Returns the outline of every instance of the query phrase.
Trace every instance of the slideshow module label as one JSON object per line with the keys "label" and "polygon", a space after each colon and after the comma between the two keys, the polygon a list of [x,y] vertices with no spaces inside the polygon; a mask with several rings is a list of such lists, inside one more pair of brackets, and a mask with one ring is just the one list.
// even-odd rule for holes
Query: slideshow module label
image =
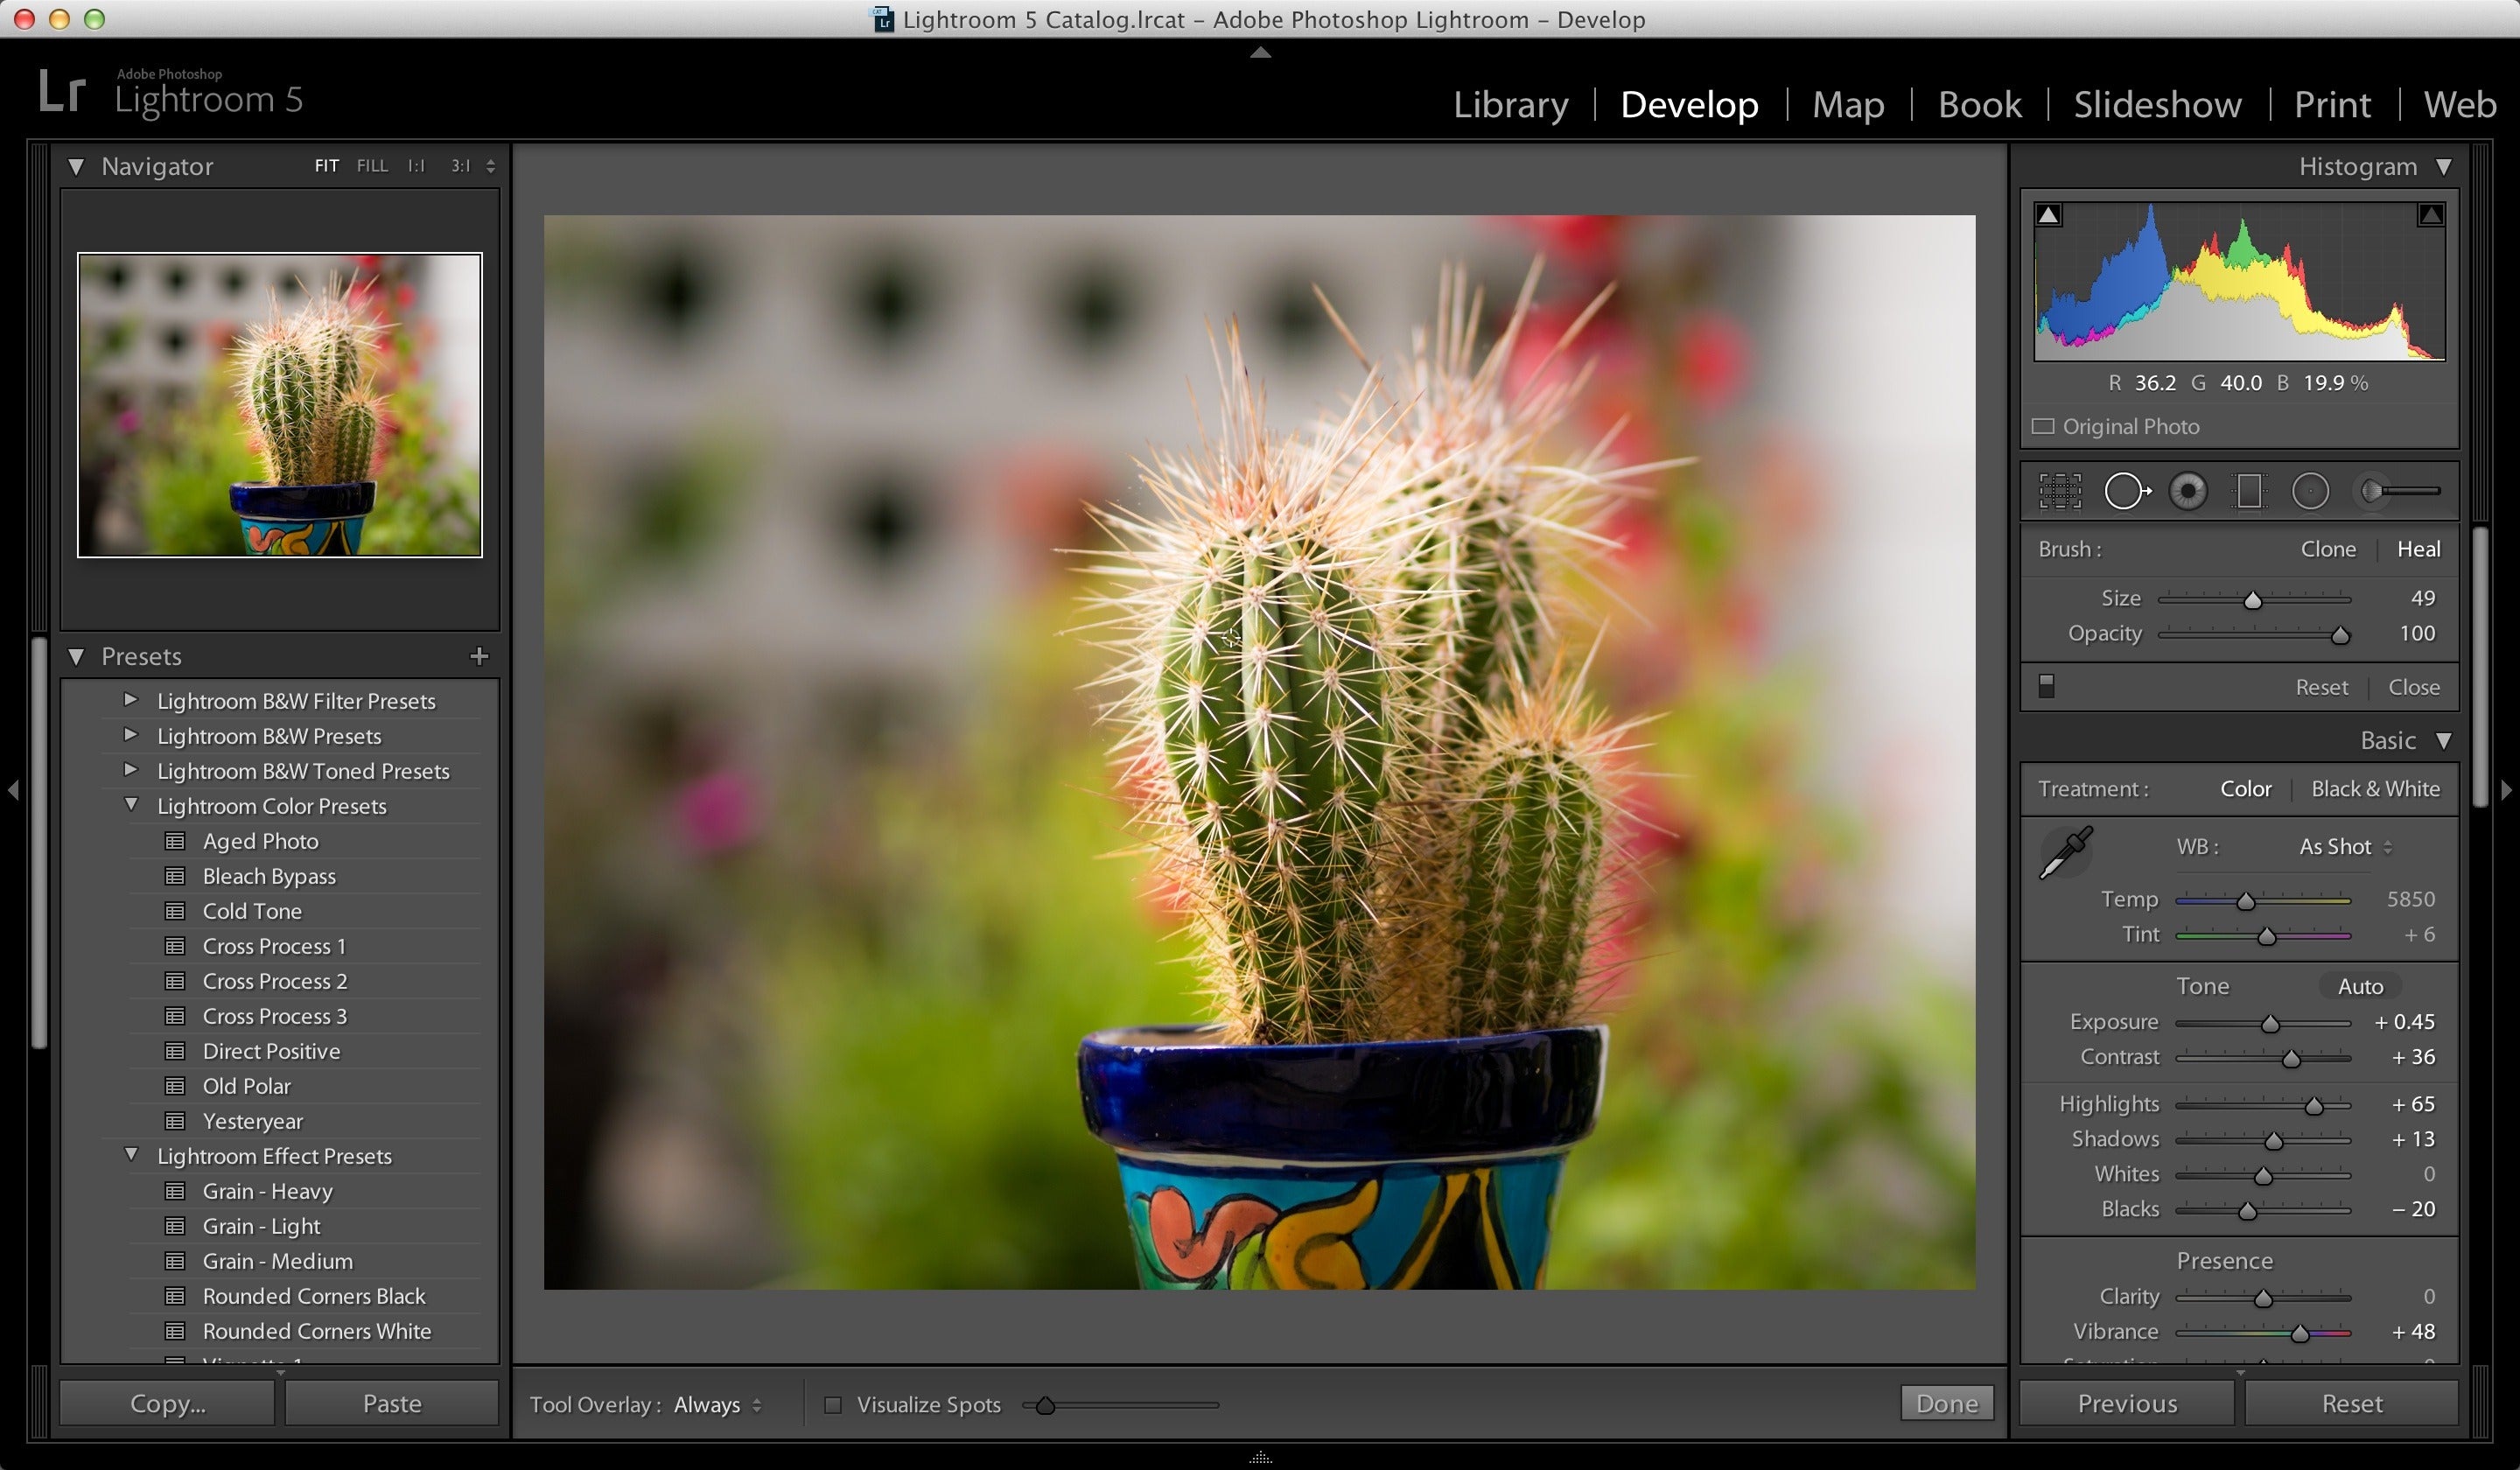
{"label": "slideshow module label", "polygon": [[64,1354],[68,1362],[486,1362],[496,1360],[499,855],[496,684],[491,681],[195,681],[110,678],[67,680],[62,692],[62,1002],[55,1050],[62,1082]]}

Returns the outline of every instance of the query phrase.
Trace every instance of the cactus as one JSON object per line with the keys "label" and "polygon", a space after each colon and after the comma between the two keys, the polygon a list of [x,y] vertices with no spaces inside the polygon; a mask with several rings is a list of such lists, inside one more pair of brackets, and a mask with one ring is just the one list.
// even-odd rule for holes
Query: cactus
{"label": "cactus", "polygon": [[320,412],[314,364],[305,344],[292,335],[277,334],[249,342],[246,372],[247,409],[260,441],[270,480],[276,484],[321,483],[314,476]]}
{"label": "cactus", "polygon": [[1386,782],[1388,699],[1375,608],[1336,569],[1336,556],[1298,520],[1292,524],[1254,524],[1200,549],[1197,577],[1181,588],[1169,623],[1158,699],[1165,726],[1161,748],[1218,892],[1237,963],[1251,972],[1257,1035],[1308,1042],[1352,1031],[1368,981],[1370,850]]}
{"label": "cactus", "polygon": [[1596,903],[1611,817],[1603,766],[1611,744],[1605,733],[1580,716],[1573,701],[1552,688],[1518,691],[1503,713],[1484,707],[1486,733],[1466,754],[1459,775],[1465,801],[1461,821],[1462,926],[1455,989],[1457,1026],[1465,1034],[1561,1025],[1580,1010],[1596,923]]}
{"label": "cactus", "polygon": [[[1411,601],[1411,659],[1422,676],[1412,701],[1422,745],[1431,752],[1454,751],[1476,734],[1479,707],[1504,708],[1514,690],[1539,682],[1568,615],[1552,590],[1611,542],[1602,526],[1629,480],[1691,463],[1685,460],[1605,468],[1599,449],[1566,464],[1548,459],[1547,445],[1589,381],[1589,366],[1567,374],[1550,371],[1611,297],[1606,287],[1537,355],[1518,365],[1544,262],[1535,258],[1505,326],[1482,350],[1477,330],[1487,301],[1459,266],[1442,274],[1433,327],[1420,330],[1400,375],[1414,394],[1405,404],[1383,391],[1401,424],[1391,451],[1386,523]],[[1367,356],[1326,296],[1321,303],[1361,360]]]}
{"label": "cactus", "polygon": [[[1606,288],[1549,344],[1526,340],[1542,264],[1535,259],[1502,330],[1482,348],[1478,332],[1486,301],[1458,267],[1443,274],[1432,327],[1420,331],[1399,378],[1413,388],[1393,453],[1399,472],[1387,476],[1392,551],[1410,600],[1412,673],[1402,717],[1426,779],[1415,804],[1425,840],[1391,856],[1383,889],[1385,1019],[1396,1036],[1447,1035],[1515,1024],[1559,1024],[1576,1012],[1573,983],[1561,977],[1543,992],[1557,1003],[1492,1007],[1486,1020],[1461,998],[1471,978],[1462,946],[1487,942],[1494,893],[1467,870],[1476,816],[1493,810],[1466,769],[1497,715],[1557,707],[1568,736],[1590,730],[1573,716],[1574,689],[1543,671],[1552,667],[1570,611],[1552,591],[1611,541],[1602,531],[1609,511],[1630,481],[1688,462],[1606,467],[1599,449],[1567,463],[1551,459],[1547,446],[1588,380],[1589,370],[1549,371],[1610,297]],[[1598,742],[1580,747],[1597,772],[1611,750]],[[1322,304],[1362,360],[1364,353],[1326,298]]]}
{"label": "cactus", "polygon": [[1377,547],[1356,512],[1371,506],[1334,462],[1267,433],[1260,397],[1241,371],[1238,337],[1230,334],[1229,418],[1223,442],[1205,463],[1162,459],[1148,474],[1148,486],[1171,516],[1163,524],[1113,512],[1105,518],[1136,550],[1129,565],[1111,569],[1135,586],[1119,601],[1132,633],[1121,706],[1134,728],[1160,845],[1197,904],[1225,1020],[1238,1035],[1262,1043],[1353,1040],[1371,1030],[1373,854],[1388,830],[1384,808],[1396,781],[1392,689],[1399,667]]}
{"label": "cactus", "polygon": [[328,472],[333,476],[332,482],[353,482],[366,479],[373,463],[380,424],[380,398],[362,389],[343,399],[335,417]]}
{"label": "cactus", "polygon": [[[1542,446],[1584,382],[1580,372],[1508,391],[1506,376],[1538,282],[1536,262],[1508,327],[1482,353],[1474,345],[1482,301],[1457,270],[1444,277],[1434,333],[1419,334],[1405,402],[1372,372],[1341,417],[1297,439],[1273,437],[1230,329],[1224,433],[1196,459],[1155,455],[1144,477],[1152,512],[1104,511],[1121,554],[1100,569],[1122,589],[1102,601],[1121,633],[1114,703],[1151,848],[1190,906],[1227,1035],[1265,1044],[1439,1037],[1569,1024],[1585,1008],[1601,871],[1611,845],[1610,772],[1617,735],[1581,713],[1576,681],[1562,680],[1549,579],[1589,547],[1608,544],[1597,527],[1623,479],[1670,467],[1549,463]],[[1542,361],[1561,353],[1603,298],[1599,296]]]}
{"label": "cactus", "polygon": [[375,455],[382,399],[367,388],[378,330],[336,294],[327,294],[286,317],[278,314],[239,344],[240,396],[273,484],[292,485],[342,483],[366,478]]}
{"label": "cactus", "polygon": [[1516,682],[1534,677],[1551,622],[1540,598],[1539,554],[1510,491],[1483,478],[1457,492],[1444,480],[1425,480],[1402,532],[1401,576],[1418,597],[1411,602],[1413,662],[1423,684],[1427,741],[1443,746],[1472,707],[1502,699]]}

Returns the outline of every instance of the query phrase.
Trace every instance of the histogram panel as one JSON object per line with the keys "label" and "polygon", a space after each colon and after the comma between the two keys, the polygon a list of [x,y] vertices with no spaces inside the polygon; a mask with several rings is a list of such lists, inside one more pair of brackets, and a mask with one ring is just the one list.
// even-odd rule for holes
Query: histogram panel
{"label": "histogram panel", "polygon": [[2438,207],[2395,200],[2283,201],[2079,201],[2054,205],[2059,223],[2033,231],[2035,357],[2047,361],[2428,361],[2447,356],[2448,236]]}

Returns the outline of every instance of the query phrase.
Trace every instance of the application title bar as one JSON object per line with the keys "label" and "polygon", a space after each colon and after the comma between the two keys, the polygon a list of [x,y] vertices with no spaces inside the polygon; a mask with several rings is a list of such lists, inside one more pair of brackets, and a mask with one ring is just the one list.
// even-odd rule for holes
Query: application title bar
{"label": "application title bar", "polygon": [[1632,0],[1628,4],[1515,3],[1511,0],[1167,4],[1160,0],[1092,0],[1078,4],[963,0],[934,3],[881,0],[117,0],[101,8],[43,12],[30,29],[0,29],[22,44],[103,37],[214,38],[839,37],[1279,37],[1599,38],[1603,37],[1884,38],[2006,37],[2015,39],[2342,37],[2453,38],[2520,36],[2520,7],[2503,0]]}

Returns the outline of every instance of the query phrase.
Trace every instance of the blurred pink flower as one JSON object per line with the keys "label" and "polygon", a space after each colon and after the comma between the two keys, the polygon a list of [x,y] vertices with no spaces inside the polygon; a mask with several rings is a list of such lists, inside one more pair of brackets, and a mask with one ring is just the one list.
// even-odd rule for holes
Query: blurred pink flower
{"label": "blurred pink flower", "polygon": [[720,770],[700,777],[686,784],[674,797],[674,818],[679,836],[692,851],[702,856],[719,856],[749,843],[758,832],[759,806],[750,780],[735,770]]}
{"label": "blurred pink flower", "polygon": [[1725,313],[1709,310],[1697,314],[1682,325],[1677,345],[1677,371],[1682,389],[1691,403],[1704,413],[1721,413],[1735,402],[1748,383],[1753,356],[1750,334],[1735,319]]}
{"label": "blurred pink flower", "polygon": [[1633,857],[1640,873],[1660,858],[1686,859],[1696,850],[1698,838],[1695,818],[1677,801],[1670,780],[1640,776],[1624,782],[1620,794],[1619,850]]}
{"label": "blurred pink flower", "polygon": [[138,432],[141,422],[137,408],[125,408],[115,416],[114,424],[118,431],[127,434]]}

